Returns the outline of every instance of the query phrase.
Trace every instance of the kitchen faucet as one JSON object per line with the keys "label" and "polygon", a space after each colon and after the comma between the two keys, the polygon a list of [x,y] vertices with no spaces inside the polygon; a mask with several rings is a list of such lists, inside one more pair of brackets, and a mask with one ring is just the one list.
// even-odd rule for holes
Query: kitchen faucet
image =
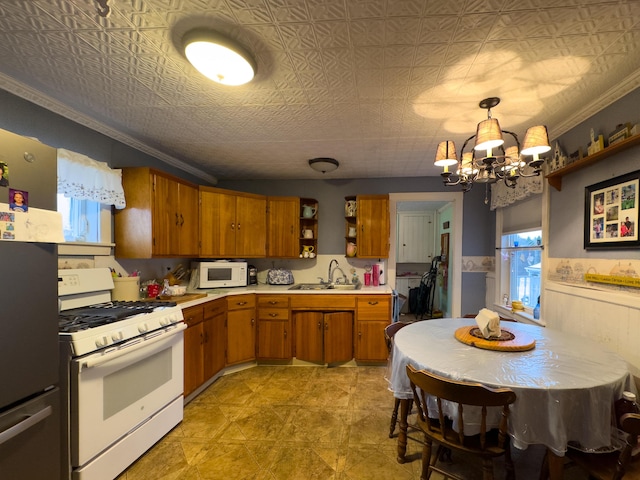
{"label": "kitchen faucet", "polygon": [[[333,278],[333,276],[336,270],[339,270],[342,274],[342,278],[343,276],[344,283],[346,283],[347,278],[344,272],[339,266],[338,262],[336,259],[332,259],[329,265],[328,280],[328,284],[330,284],[334,283]],[[336,266],[332,268],[334,261]]]}

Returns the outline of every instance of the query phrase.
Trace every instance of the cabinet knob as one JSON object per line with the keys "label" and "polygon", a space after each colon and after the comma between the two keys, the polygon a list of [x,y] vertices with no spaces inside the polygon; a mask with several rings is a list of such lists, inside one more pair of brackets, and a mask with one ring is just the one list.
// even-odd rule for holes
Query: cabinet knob
{"label": "cabinet knob", "polygon": [[318,329],[321,329],[322,327],[321,323],[322,322],[318,321]]}
{"label": "cabinet knob", "polygon": [[239,222],[237,225],[237,229],[240,230],[241,226],[241,225]]}
{"label": "cabinet knob", "polygon": [[180,214],[180,225],[181,227],[184,223],[184,218],[182,214]]}
{"label": "cabinet knob", "polygon": [[235,228],[235,223],[232,222],[231,225],[231,229],[234,230]]}
{"label": "cabinet knob", "polygon": [[287,338],[287,330],[284,330],[284,338]]}

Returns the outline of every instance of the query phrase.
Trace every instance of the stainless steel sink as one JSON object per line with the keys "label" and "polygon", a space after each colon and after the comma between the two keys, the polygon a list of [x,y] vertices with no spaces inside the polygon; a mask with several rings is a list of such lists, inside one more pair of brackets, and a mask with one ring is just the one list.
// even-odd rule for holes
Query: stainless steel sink
{"label": "stainless steel sink", "polygon": [[362,287],[360,283],[356,284],[332,284],[310,283],[299,283],[301,284],[296,284],[288,288],[288,290],[358,290]]}

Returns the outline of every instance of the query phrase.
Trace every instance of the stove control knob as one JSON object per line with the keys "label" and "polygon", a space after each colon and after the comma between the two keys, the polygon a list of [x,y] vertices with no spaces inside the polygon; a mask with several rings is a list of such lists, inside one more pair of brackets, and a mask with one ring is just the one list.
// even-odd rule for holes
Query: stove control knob
{"label": "stove control knob", "polygon": [[103,337],[101,338],[97,338],[95,341],[96,346],[99,348],[100,348],[104,347],[108,345],[108,341],[107,337]]}
{"label": "stove control knob", "polygon": [[162,327],[167,326],[171,324],[172,322],[172,318],[168,317],[161,318],[159,322]]}
{"label": "stove control knob", "polygon": [[118,342],[123,340],[123,333],[120,331],[111,335],[113,336],[111,337],[114,342]]}
{"label": "stove control knob", "polygon": [[146,333],[149,329],[147,323],[138,325],[138,331],[141,333]]}

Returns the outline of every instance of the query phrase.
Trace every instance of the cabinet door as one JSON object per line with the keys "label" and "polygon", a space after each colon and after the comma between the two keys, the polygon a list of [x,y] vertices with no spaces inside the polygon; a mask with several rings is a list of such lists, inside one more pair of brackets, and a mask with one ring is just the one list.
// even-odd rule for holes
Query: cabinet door
{"label": "cabinet door", "polygon": [[178,236],[177,240],[178,250],[172,253],[178,254],[182,256],[198,256],[199,231],[198,224],[199,219],[198,194],[198,189],[190,185],[182,183],[178,183],[177,188],[179,200],[179,209],[178,216],[179,224],[176,231]]}
{"label": "cabinet door", "polygon": [[331,363],[353,360],[353,314],[350,312],[333,312],[324,314],[324,359],[325,363]]}
{"label": "cabinet door", "polygon": [[231,310],[227,312],[227,363],[229,365],[255,360],[256,351],[255,313],[255,309],[236,310]]}
{"label": "cabinet door", "polygon": [[386,343],[384,337],[384,330],[389,323],[386,321],[363,321],[357,323],[357,334],[355,348],[356,348],[355,359],[363,361],[382,362],[386,361],[388,354]]}
{"label": "cabinet door", "polygon": [[389,200],[388,195],[364,195],[357,197],[357,256],[367,258],[387,258],[389,247]]}
{"label": "cabinet door", "polygon": [[268,249],[267,256],[272,257],[298,257],[299,253],[299,239],[301,234],[299,217],[300,205],[300,200],[296,197],[269,197],[267,200],[267,211]]}
{"label": "cabinet door", "polygon": [[236,256],[259,257],[264,257],[266,254],[266,197],[259,198],[242,196],[238,196],[236,203]]}
{"label": "cabinet door", "polygon": [[266,319],[260,318],[258,324],[258,358],[269,359],[291,359],[291,343],[289,323],[288,318],[282,319]]}
{"label": "cabinet door", "polygon": [[198,388],[204,382],[203,344],[204,342],[203,323],[198,324],[188,328],[184,332],[184,396],[187,396]]}
{"label": "cabinet door", "polygon": [[433,214],[425,212],[401,212],[398,216],[397,262],[402,263],[430,263],[433,251]]}
{"label": "cabinet door", "polygon": [[297,359],[313,362],[324,362],[323,347],[324,325],[324,317],[322,312],[304,311],[295,312],[293,316],[295,325],[295,336],[296,340],[295,347],[296,350],[295,355]]}
{"label": "cabinet door", "polygon": [[153,255],[168,255],[172,254],[172,235],[174,235],[178,224],[177,209],[178,201],[177,190],[172,180],[161,175],[153,174],[153,181],[154,186],[153,191],[152,211],[153,225]]}
{"label": "cabinet door", "polygon": [[205,320],[203,324],[204,342],[204,380],[208,380],[220,371],[225,367],[225,353],[226,335],[225,326],[226,316],[224,299],[211,301],[211,305],[205,305]]}

